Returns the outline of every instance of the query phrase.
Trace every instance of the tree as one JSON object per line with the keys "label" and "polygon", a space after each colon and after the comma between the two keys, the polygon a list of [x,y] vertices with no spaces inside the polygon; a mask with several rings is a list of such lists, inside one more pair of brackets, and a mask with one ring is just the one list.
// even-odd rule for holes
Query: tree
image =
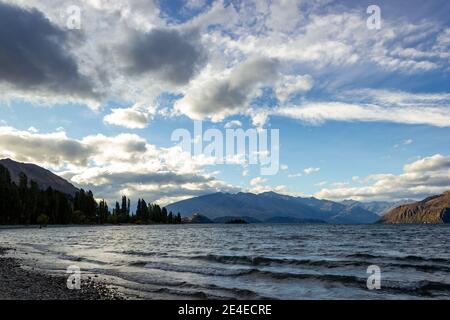
{"label": "tree", "polygon": [[124,223],[128,222],[129,214],[129,205],[130,201],[129,200],[128,201],[126,196],[122,196],[122,205],[120,209],[120,213],[118,218],[118,222],[120,223]]}
{"label": "tree", "polygon": [[106,201],[103,199],[104,200],[100,201],[98,208],[98,215],[97,213],[98,219],[98,223],[103,224],[107,222],[108,222],[109,218],[110,215],[108,206]]}
{"label": "tree", "polygon": [[97,203],[92,192],[81,189],[73,196],[53,189],[49,187],[45,190],[40,189],[38,183],[29,179],[24,173],[20,173],[18,184],[12,181],[9,170],[0,164],[0,224],[68,224],[72,223],[79,224],[125,223],[129,222],[150,223],[181,223],[181,215],[174,216],[174,214],[156,204],[147,204],[144,199],[139,199],[135,216],[131,215],[131,200],[124,196],[122,198],[122,203],[116,202],[112,214],[109,211],[108,205],[104,199]]}
{"label": "tree", "polygon": [[149,208],[147,204],[143,198],[141,203],[142,213],[142,223],[147,224],[149,223],[150,217]]}
{"label": "tree", "polygon": [[141,199],[138,199],[138,201],[136,211],[136,219],[139,221],[141,221],[142,217],[141,200]]}
{"label": "tree", "polygon": [[151,220],[156,223],[161,223],[162,221],[162,211],[159,205],[156,204],[152,206],[152,215]]}
{"label": "tree", "polygon": [[167,223],[168,215],[167,209],[164,207],[163,209],[162,207],[161,214],[161,221],[159,222],[163,223]]}
{"label": "tree", "polygon": [[89,190],[87,193],[84,189],[80,189],[75,195],[74,202],[74,211],[81,211],[88,223],[98,223],[98,205],[95,199],[93,193]]}
{"label": "tree", "polygon": [[43,214],[41,214],[37,219],[37,223],[41,226],[47,226],[47,225],[49,221],[49,217],[47,215]]}

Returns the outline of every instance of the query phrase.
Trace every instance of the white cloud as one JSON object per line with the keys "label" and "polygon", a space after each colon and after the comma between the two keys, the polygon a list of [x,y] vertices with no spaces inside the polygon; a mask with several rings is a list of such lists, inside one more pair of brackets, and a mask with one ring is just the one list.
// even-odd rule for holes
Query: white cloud
{"label": "white cloud", "polygon": [[266,179],[261,177],[258,177],[251,179],[250,184],[251,185],[253,186],[260,185],[266,182],[268,180]]}
{"label": "white cloud", "polygon": [[11,127],[3,126],[0,129],[0,157],[9,157],[19,161],[27,161],[36,162],[47,166],[60,167],[69,159],[74,165],[86,165],[89,157],[93,151],[91,147],[78,140],[68,138],[65,132],[61,131],[47,134],[40,134],[35,132],[25,131],[21,131]]}
{"label": "white cloud", "polygon": [[303,174],[301,173],[292,173],[294,174],[290,174],[289,173],[288,178],[294,178],[303,176]]}
{"label": "white cloud", "polygon": [[323,180],[324,181],[319,181],[319,182],[315,184],[315,186],[322,187],[328,183],[327,181]]}
{"label": "white cloud", "polygon": [[289,32],[294,30],[296,26],[302,18],[302,14],[299,8],[299,5],[297,1],[287,0],[279,0],[275,1],[272,1],[270,5],[270,14],[266,22],[267,27],[275,31]]}
{"label": "white cloud", "polygon": [[273,83],[278,77],[278,63],[276,60],[262,57],[255,57],[246,60],[231,70],[227,70],[220,75],[216,76],[211,75],[212,70],[207,68],[200,76],[192,81],[189,89],[181,100],[178,100],[175,105],[176,110],[194,119],[203,119],[208,118],[214,121],[219,121],[230,115],[240,113],[248,109],[248,104],[251,98],[255,96],[260,85]]}
{"label": "white cloud", "polygon": [[398,175],[390,174],[378,174],[369,176],[364,179],[364,183],[372,183],[361,187],[352,187],[343,185],[339,185],[335,188],[329,189],[323,189],[315,194],[316,197],[321,198],[335,200],[349,199],[350,198],[357,200],[398,200],[406,198],[422,199],[428,196],[440,193],[450,189],[450,156],[445,156],[438,154],[404,165],[403,173]]}
{"label": "white cloud", "polygon": [[274,187],[266,185],[256,185],[246,191],[257,194],[267,192],[275,192],[283,194],[289,194],[289,190],[287,186],[283,185],[279,185]]}
{"label": "white cloud", "polygon": [[409,145],[413,143],[413,140],[411,139],[407,139],[402,143],[405,145]]}
{"label": "white cloud", "polygon": [[238,120],[231,120],[233,121],[228,121],[230,122],[225,123],[224,128],[233,128],[240,127],[242,126],[242,122]]}
{"label": "white cloud", "polygon": [[291,94],[308,91],[313,87],[314,81],[310,75],[304,75],[292,76],[288,75],[283,77],[278,81],[277,86],[275,90],[278,98],[283,101],[287,100]]}
{"label": "white cloud", "polygon": [[310,175],[310,174],[319,172],[320,170],[320,168],[316,167],[307,167],[309,168],[305,168],[303,171],[306,175]]}
{"label": "white cloud", "polygon": [[407,164],[403,167],[405,172],[414,173],[432,171],[438,171],[443,170],[450,169],[450,156],[445,156],[438,154],[436,155],[418,160],[410,164]]}
{"label": "white cloud", "polygon": [[347,182],[336,182],[332,183],[332,186],[335,188],[343,188],[349,185],[349,183]]}
{"label": "white cloud", "polygon": [[367,122],[382,121],[407,124],[423,124],[440,127],[446,127],[450,126],[450,106],[440,107],[399,107],[395,106],[387,107],[369,104],[353,104],[337,102],[326,102],[322,103],[307,103],[301,106],[281,107],[273,111],[275,115],[287,117],[315,124],[319,124],[328,121],[360,121]]}
{"label": "white cloud", "polygon": [[450,106],[450,93],[443,92],[441,93],[414,93],[396,90],[365,89],[359,89],[357,90],[352,90],[341,93],[342,97],[347,100],[368,101],[374,104],[379,104],[385,106],[407,106],[417,107],[421,106],[426,107],[431,107]]}
{"label": "white cloud", "polygon": [[133,129],[142,129],[146,127],[148,123],[152,116],[156,111],[154,107],[148,107],[141,104],[137,104],[129,108],[116,108],[112,109],[110,114],[106,115],[104,118],[105,123],[128,128]]}
{"label": "white cloud", "polygon": [[207,1],[205,0],[185,0],[185,4],[186,8],[191,9],[199,9],[203,7],[207,4]]}

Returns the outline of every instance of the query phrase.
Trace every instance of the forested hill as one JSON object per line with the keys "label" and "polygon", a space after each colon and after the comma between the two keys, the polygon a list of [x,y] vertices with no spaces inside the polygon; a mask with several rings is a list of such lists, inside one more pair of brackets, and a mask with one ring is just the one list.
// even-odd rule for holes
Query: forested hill
{"label": "forested hill", "polygon": [[39,188],[44,190],[51,186],[55,190],[74,196],[78,189],[72,184],[66,180],[46,169],[31,163],[23,163],[14,161],[10,159],[0,159],[0,165],[2,165],[8,169],[11,176],[11,180],[18,184],[19,182],[21,172],[28,177],[29,181],[33,180],[38,184]]}
{"label": "forested hill", "polygon": [[107,203],[103,200],[98,203],[91,191],[79,190],[73,195],[56,190],[50,186],[44,189],[35,181],[31,179],[23,172],[18,173],[17,183],[12,178],[10,171],[0,163],[0,225],[57,224],[93,224],[116,223],[181,223],[181,215],[176,215],[157,205],[147,204],[144,200],[140,200],[136,214],[130,211],[130,199],[124,196],[120,204],[116,202],[114,209],[110,211]]}

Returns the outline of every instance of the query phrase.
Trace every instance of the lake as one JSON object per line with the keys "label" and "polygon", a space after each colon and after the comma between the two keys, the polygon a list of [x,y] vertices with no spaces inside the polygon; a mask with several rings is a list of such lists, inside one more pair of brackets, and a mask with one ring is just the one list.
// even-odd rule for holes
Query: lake
{"label": "lake", "polygon": [[[206,225],[99,226],[95,227],[54,227],[42,229],[0,229],[0,246],[17,248],[16,256],[23,258],[24,264],[51,273],[66,273],[68,266],[77,265],[85,276],[97,276],[131,298],[148,299],[386,299],[450,299],[450,225],[353,225],[273,224],[225,225],[213,224]],[[377,265],[381,271],[381,290],[368,290],[366,283],[368,278],[367,267]]]}

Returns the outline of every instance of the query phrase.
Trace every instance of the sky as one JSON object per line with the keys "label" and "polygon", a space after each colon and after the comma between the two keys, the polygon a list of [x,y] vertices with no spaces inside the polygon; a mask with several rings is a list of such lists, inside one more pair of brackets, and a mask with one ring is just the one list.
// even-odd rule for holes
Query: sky
{"label": "sky", "polygon": [[[64,177],[77,186],[92,190],[96,197],[114,201],[122,195],[165,204],[213,192],[276,192],[298,196],[313,196],[337,201],[351,198],[359,201],[417,199],[450,190],[450,1],[297,1],[121,0],[62,1],[58,0],[0,0],[0,157],[38,164]],[[275,175],[262,176],[259,166],[238,158],[233,164],[217,164],[208,157],[186,153],[170,137],[179,128],[193,131],[195,120],[201,120],[205,129],[278,129],[280,169]],[[373,11],[367,9],[371,4],[379,8],[380,25],[373,27]]]}

